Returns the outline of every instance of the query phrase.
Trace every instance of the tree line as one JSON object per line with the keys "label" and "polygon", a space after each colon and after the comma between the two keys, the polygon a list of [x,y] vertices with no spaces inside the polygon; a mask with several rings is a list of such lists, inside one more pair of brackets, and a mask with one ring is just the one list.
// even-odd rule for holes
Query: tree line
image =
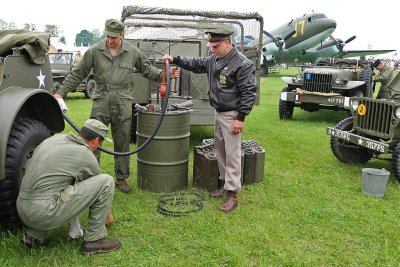
{"label": "tree line", "polygon": [[[64,37],[62,28],[56,25],[50,24],[46,24],[43,30],[38,29],[37,25],[33,23],[24,23],[23,27],[19,27],[15,22],[8,22],[0,18],[0,30],[17,29],[23,29],[34,32],[43,32],[50,33],[52,37],[57,37],[59,42],[66,44],[67,41],[65,35]],[[104,39],[104,35],[100,31],[99,29],[93,29],[90,31],[84,29],[80,31],[82,32],[76,34],[74,42],[74,46],[80,46],[89,47],[98,42]]]}

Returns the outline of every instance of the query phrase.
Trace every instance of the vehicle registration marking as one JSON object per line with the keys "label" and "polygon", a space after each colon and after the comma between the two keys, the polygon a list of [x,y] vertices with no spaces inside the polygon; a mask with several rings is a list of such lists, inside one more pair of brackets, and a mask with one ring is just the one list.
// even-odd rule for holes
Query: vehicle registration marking
{"label": "vehicle registration marking", "polygon": [[384,153],[385,149],[384,151],[384,146],[383,146],[380,144],[370,141],[366,141],[365,147],[376,151]]}
{"label": "vehicle registration marking", "polygon": [[328,99],[327,101],[331,103],[340,103],[340,104],[344,103],[344,99],[342,98],[328,98]]}
{"label": "vehicle registration marking", "polygon": [[340,131],[336,131],[338,130],[328,128],[328,134],[332,136],[337,137],[344,140],[350,141],[350,134]]}

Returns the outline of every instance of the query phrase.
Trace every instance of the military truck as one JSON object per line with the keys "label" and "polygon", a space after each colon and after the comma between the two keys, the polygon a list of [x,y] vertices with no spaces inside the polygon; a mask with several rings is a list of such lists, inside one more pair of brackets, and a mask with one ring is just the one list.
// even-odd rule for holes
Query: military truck
{"label": "military truck", "polygon": [[[237,49],[244,53],[257,66],[257,95],[259,96],[260,78],[260,64],[263,33],[263,18],[257,13],[223,12],[199,11],[137,6],[124,6],[122,13],[121,21],[126,24],[125,39],[139,48],[156,67],[162,68],[162,58],[164,54],[179,56],[206,57],[210,53],[204,31],[213,28],[224,27],[234,30],[233,41]],[[190,125],[213,125],[214,109],[209,105],[208,94],[208,80],[206,74],[197,74],[182,70],[181,77],[172,82],[172,93],[169,102],[178,104],[189,100],[193,101],[193,110],[190,114]],[[158,84],[143,78],[137,70],[133,70],[132,83],[134,87],[134,105],[137,103],[143,105],[160,102],[160,97],[158,93]],[[136,121],[132,122],[132,133],[135,133]],[[260,102],[258,97],[255,104]],[[133,113],[137,113],[134,108]],[[137,116],[133,116],[134,121]]]}
{"label": "military truck", "polygon": [[[49,60],[52,73],[53,76],[54,88],[57,89],[59,88],[64,80],[68,75],[71,71],[74,66],[78,62],[74,62],[73,56],[73,52],[66,52],[62,51],[55,53],[48,53]],[[78,86],[74,92],[83,92],[87,98],[92,98],[92,93],[96,86],[96,82],[92,73],[90,73],[88,77]]]}
{"label": "military truck", "polygon": [[327,127],[327,134],[331,136],[330,141],[331,149],[336,158],[345,163],[364,163],[369,161],[372,157],[385,159],[384,155],[391,155],[391,162],[395,177],[400,181],[400,75],[398,74],[388,83],[388,88],[398,93],[394,98],[389,100],[383,99],[376,99],[364,97],[354,97],[352,103],[351,110],[352,117],[347,118],[338,123],[335,128]]}
{"label": "military truck", "polygon": [[286,120],[293,118],[294,106],[310,112],[317,111],[321,109],[340,110],[347,110],[350,106],[350,98],[363,96],[368,97],[372,97],[373,93],[372,78],[372,68],[370,62],[366,60],[327,58],[322,58],[314,65],[303,67],[299,74],[293,77],[282,77],[282,80],[288,85],[281,92],[279,99],[279,119]]}
{"label": "military truck", "polygon": [[0,225],[11,225],[19,221],[16,209],[16,201],[23,176],[36,147],[44,140],[55,133],[63,131],[65,125],[59,104],[50,94],[53,84],[52,76],[48,57],[46,53],[49,46],[49,34],[28,32],[24,30],[2,30],[0,36],[0,125]]}

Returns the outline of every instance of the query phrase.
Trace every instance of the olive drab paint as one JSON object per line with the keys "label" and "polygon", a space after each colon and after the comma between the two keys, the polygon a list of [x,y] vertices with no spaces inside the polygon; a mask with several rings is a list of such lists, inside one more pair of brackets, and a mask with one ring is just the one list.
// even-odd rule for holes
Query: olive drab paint
{"label": "olive drab paint", "polygon": [[[174,111],[166,113],[159,129],[157,133],[149,144],[137,154],[137,183],[139,188],[146,191],[155,192],[172,192],[184,189],[188,184],[189,141],[190,131],[189,119],[190,121],[189,111]],[[161,113],[155,112],[141,112],[138,113],[137,136],[137,145],[140,146],[148,139],[160,119]]]}
{"label": "olive drab paint", "polygon": [[32,32],[24,30],[0,30],[0,112],[1,116],[0,141],[0,224],[9,225],[18,223],[19,219],[16,209],[16,201],[25,170],[37,146],[44,140],[54,134],[63,131],[65,126],[60,107],[57,102],[50,94],[53,87],[52,75],[47,54],[50,34],[46,33]]}

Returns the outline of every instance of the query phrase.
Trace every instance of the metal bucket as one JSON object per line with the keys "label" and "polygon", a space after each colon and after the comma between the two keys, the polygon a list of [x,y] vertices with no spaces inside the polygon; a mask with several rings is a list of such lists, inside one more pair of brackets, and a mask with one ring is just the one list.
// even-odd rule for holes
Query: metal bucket
{"label": "metal bucket", "polygon": [[390,172],[384,169],[363,168],[362,171],[362,192],[366,195],[381,198],[385,195],[384,194],[387,184],[390,173]]}
{"label": "metal bucket", "polygon": [[[160,128],[154,138],[145,148],[138,152],[137,157],[137,183],[139,188],[147,191],[156,192],[172,192],[184,189],[188,184],[188,170],[189,148],[190,125],[189,124],[190,117],[188,111],[174,111],[166,113]],[[137,141],[138,146],[144,143],[153,131],[160,118],[161,113],[153,112],[138,112]]]}

